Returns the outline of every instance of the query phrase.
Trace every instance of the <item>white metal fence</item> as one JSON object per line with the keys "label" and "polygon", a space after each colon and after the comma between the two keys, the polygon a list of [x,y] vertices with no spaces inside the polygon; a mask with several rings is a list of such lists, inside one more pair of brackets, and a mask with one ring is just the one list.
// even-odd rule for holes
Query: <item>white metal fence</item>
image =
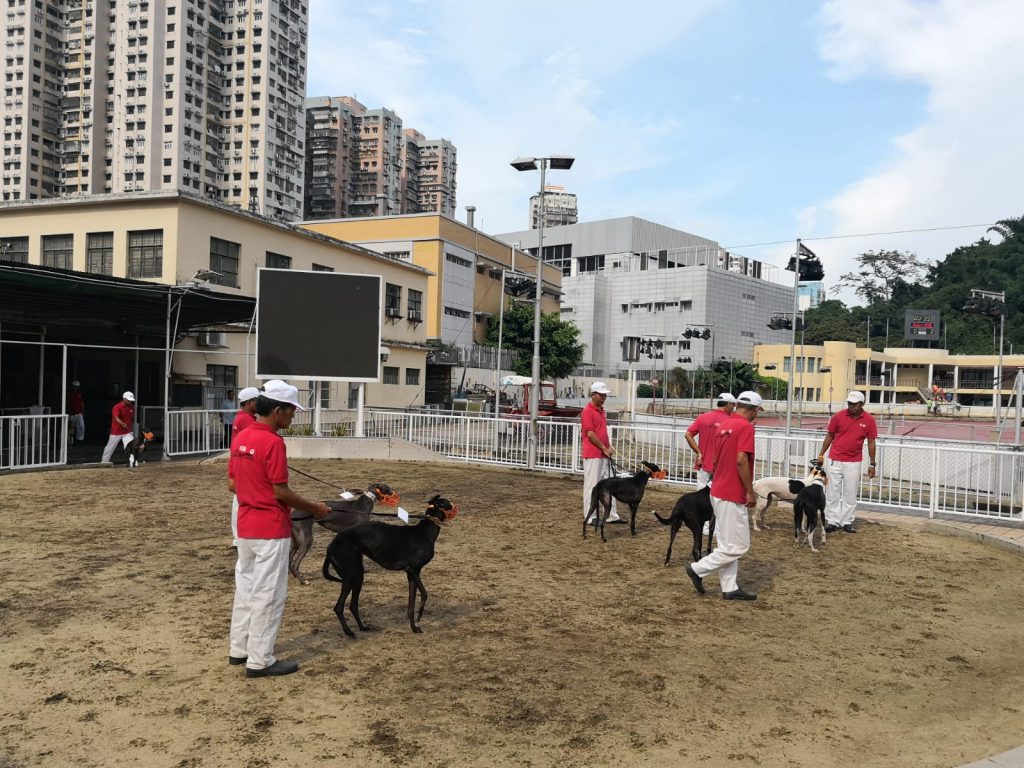
{"label": "white metal fence", "polygon": [[67,436],[67,416],[59,415],[22,415],[0,416],[0,470],[5,470],[66,464]]}

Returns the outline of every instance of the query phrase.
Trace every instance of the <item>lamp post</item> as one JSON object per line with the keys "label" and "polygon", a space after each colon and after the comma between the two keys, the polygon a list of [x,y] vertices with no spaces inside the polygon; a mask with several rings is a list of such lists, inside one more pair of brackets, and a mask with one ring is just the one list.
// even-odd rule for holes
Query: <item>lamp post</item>
{"label": "lamp post", "polygon": [[[711,361],[709,367],[709,371],[712,375],[715,358],[714,346],[715,342],[714,324],[692,324],[688,323],[686,329],[682,335],[684,339],[691,340],[689,339],[711,340]],[[714,404],[713,379],[709,393],[709,397],[711,401],[711,407],[714,408]],[[697,329],[703,329],[703,331],[695,330]]]}
{"label": "lamp post", "polygon": [[[776,409],[777,407],[777,392],[778,378],[775,376],[773,376],[774,383],[773,386],[773,402],[776,403]],[[763,370],[768,371],[773,371],[777,370],[777,366],[774,364],[768,364],[763,366]]]}
{"label": "lamp post", "polygon": [[540,210],[538,232],[538,248],[536,258],[536,279],[533,352],[531,372],[532,377],[529,416],[530,433],[528,442],[527,463],[528,469],[534,469],[536,465],[537,449],[539,441],[537,416],[540,393],[540,358],[542,279],[543,265],[543,241],[546,210],[545,179],[547,168],[569,170],[574,162],[574,158],[568,156],[520,157],[510,163],[518,171],[540,170]]}
{"label": "lamp post", "polygon": [[515,275],[515,250],[521,245],[517,242],[510,245],[511,261],[510,259],[511,270],[506,270],[503,266],[501,278],[501,292],[499,300],[499,330],[497,350],[497,359],[495,367],[495,417],[500,416],[500,381],[501,357],[503,338],[503,330],[504,298],[506,290],[506,275],[510,271]]}

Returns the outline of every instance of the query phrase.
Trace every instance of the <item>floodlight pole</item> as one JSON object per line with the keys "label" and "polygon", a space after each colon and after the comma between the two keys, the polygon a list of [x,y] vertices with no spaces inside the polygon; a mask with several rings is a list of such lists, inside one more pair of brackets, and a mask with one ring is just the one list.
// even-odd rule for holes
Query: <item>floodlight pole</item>
{"label": "floodlight pole", "polygon": [[541,391],[540,372],[540,352],[542,315],[543,245],[546,211],[545,178],[548,158],[540,158],[540,188],[538,238],[538,250],[536,258],[536,273],[533,351],[531,371],[531,393],[529,415],[530,431],[529,435],[527,463],[528,469],[535,469],[539,442],[538,405]]}
{"label": "floodlight pole", "polygon": [[801,241],[798,237],[796,241],[796,249],[794,267],[794,276],[793,321],[791,327],[790,352],[790,366],[787,381],[787,402],[785,436],[785,471],[789,473],[789,467],[791,451],[790,440],[793,404],[793,376],[795,364],[796,315],[799,307],[799,289],[801,250]]}

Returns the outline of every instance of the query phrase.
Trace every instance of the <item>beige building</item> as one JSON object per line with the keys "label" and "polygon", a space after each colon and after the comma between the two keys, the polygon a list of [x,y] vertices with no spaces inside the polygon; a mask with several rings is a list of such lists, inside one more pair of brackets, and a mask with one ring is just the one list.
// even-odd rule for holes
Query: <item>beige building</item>
{"label": "beige building", "polygon": [[265,3],[260,0],[166,0],[162,1],[66,0],[58,2],[18,1],[9,3],[0,25],[0,81],[4,82],[3,168],[0,189],[4,201],[93,194],[182,189],[282,220],[301,219],[302,207],[308,8],[306,0]]}
{"label": "beige building", "polygon": [[540,211],[544,210],[544,227],[551,227],[572,225],[578,223],[577,195],[566,192],[564,187],[556,185],[545,185],[544,192],[543,209],[540,195],[533,195],[530,199],[530,229],[538,229],[540,225]]}
{"label": "beige building", "polygon": [[370,110],[351,96],[315,97],[306,99],[306,186],[304,198],[305,219],[310,220],[397,215],[433,211],[451,215],[455,213],[456,167],[456,148],[446,139],[430,140],[414,129],[404,129],[401,118],[389,109]]}
{"label": "beige building", "polygon": [[[932,396],[933,384],[952,397],[952,402],[964,406],[992,407],[997,393],[995,384],[1000,378],[1000,359],[998,355],[952,355],[945,349],[905,348],[888,348],[881,352],[860,348],[849,342],[826,342],[821,345],[795,346],[795,365],[791,359],[789,344],[759,344],[754,346],[754,363],[762,375],[788,379],[792,369],[794,398],[806,402],[842,403],[851,389],[863,390],[869,403],[901,404],[924,403]],[[1014,395],[1014,384],[1018,368],[1024,368],[1024,355],[1004,355],[1002,359],[1000,397],[1004,407]]]}
{"label": "beige building", "polygon": [[[427,332],[420,313],[432,272],[414,264],[387,258],[376,252],[193,195],[174,191],[0,203],[0,283],[18,280],[35,270],[18,268],[26,264],[45,269],[68,285],[68,308],[77,292],[106,291],[104,280],[128,277],[109,288],[123,292],[135,286],[190,286],[207,296],[253,299],[259,267],[381,275],[388,295],[400,295],[400,318],[382,315],[382,343],[388,350],[381,383],[367,384],[366,404],[378,406],[413,406],[424,403]],[[74,318],[57,294],[41,306],[15,306],[8,300],[0,310],[0,340],[33,338],[82,346],[67,361],[67,380],[79,378],[95,388],[86,398],[108,399],[113,390],[139,380],[140,358],[131,352],[97,348],[121,346],[154,350],[164,346],[164,313],[170,316],[173,296],[160,295],[158,308],[141,310],[121,304],[112,292],[108,310],[95,318]],[[253,361],[255,342],[248,323],[191,328],[175,324],[171,400],[194,393],[196,385],[203,385],[207,407],[217,407],[223,391],[256,383]],[[35,391],[15,393],[20,375],[35,379],[36,359],[16,358],[9,353],[0,358],[4,367],[0,395],[8,405],[23,397],[38,403]],[[163,399],[163,353],[145,352],[141,357],[140,402],[155,404]],[[348,383],[338,382],[325,387],[320,400],[328,408],[347,408],[354,399]],[[324,355],[345,354],[324,339]],[[201,278],[205,269],[217,273],[206,282]],[[49,375],[58,375],[60,366],[49,363]]]}

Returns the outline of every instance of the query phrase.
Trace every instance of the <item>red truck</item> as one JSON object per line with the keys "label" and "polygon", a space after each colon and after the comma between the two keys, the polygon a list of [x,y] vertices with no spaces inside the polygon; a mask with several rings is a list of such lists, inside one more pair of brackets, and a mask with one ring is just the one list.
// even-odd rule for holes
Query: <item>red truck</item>
{"label": "red truck", "polygon": [[[500,380],[501,415],[528,415],[530,411],[530,397],[533,381],[531,377],[521,376],[506,376]],[[556,399],[554,382],[542,381],[540,385],[540,397],[538,401],[538,416],[549,416],[569,418],[577,418],[583,409],[575,406],[559,405]]]}

